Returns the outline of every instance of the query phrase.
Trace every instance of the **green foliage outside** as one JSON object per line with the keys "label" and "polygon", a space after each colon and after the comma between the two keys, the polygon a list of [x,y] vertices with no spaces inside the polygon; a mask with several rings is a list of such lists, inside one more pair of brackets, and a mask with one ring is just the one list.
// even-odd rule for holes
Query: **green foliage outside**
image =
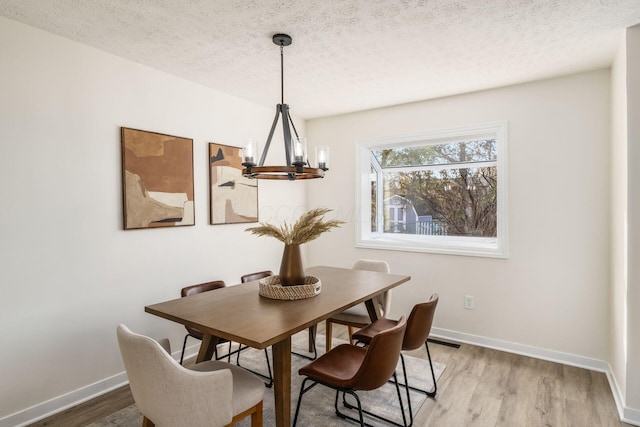
{"label": "green foliage outside", "polygon": [[[394,195],[401,195],[411,202],[419,216],[431,215],[433,221],[442,221],[445,225],[446,235],[496,237],[497,233],[497,168],[493,165],[478,166],[477,162],[492,162],[496,160],[497,144],[493,138],[474,141],[460,142],[424,146],[377,150],[373,152],[382,169],[383,200],[387,200]],[[385,207],[385,231],[389,231],[386,205]],[[415,233],[415,225],[408,224],[407,232]],[[375,206],[372,206],[372,218],[375,218]]]}

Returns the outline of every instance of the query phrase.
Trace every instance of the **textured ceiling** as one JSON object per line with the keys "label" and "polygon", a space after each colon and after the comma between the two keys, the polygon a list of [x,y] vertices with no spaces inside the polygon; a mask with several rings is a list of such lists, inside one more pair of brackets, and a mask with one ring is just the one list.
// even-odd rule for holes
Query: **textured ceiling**
{"label": "textured ceiling", "polygon": [[623,29],[640,23],[640,0],[306,0],[0,0],[1,15],[251,101],[273,107],[280,101],[279,48],[270,41],[273,33],[284,32],[293,36],[293,44],[285,49],[285,99],[294,114],[305,119],[456,94],[610,66],[623,34]]}

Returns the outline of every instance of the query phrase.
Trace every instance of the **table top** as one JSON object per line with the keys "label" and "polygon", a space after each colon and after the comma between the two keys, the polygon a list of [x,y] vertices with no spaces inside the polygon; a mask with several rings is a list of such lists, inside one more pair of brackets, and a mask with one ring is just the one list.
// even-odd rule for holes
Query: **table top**
{"label": "table top", "polygon": [[258,295],[258,281],[223,288],[208,292],[146,306],[145,311],[172,321],[193,327],[212,335],[248,345],[252,347],[262,349],[282,340],[352,306],[356,305],[410,280],[410,276],[383,273],[361,270],[321,266],[305,268],[305,273],[310,276],[318,277],[322,283],[321,293],[313,298],[291,301],[269,299]]}

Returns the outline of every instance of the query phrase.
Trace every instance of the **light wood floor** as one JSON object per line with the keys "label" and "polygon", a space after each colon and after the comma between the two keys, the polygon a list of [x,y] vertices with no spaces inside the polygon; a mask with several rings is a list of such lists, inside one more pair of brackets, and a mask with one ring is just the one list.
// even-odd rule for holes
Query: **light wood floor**
{"label": "light wood floor", "polygon": [[[463,344],[458,349],[430,343],[432,359],[447,364],[446,370],[438,382],[438,392],[435,399],[428,399],[416,415],[414,425],[447,427],[466,426],[573,426],[577,427],[594,426],[630,426],[620,422],[605,374],[484,348]],[[31,426],[85,426],[134,403],[128,385],[36,423]],[[346,328],[334,325],[334,336],[346,338]],[[409,354],[426,358],[426,351],[422,349]],[[319,333],[324,333],[324,328],[319,326]]]}
{"label": "light wood floor", "polygon": [[[438,392],[435,399],[428,399],[417,414],[415,426],[519,426],[569,426],[581,427],[630,426],[620,421],[611,391],[605,374],[495,350],[464,344],[458,349],[430,344],[432,359],[447,364],[446,370],[438,382]],[[422,350],[411,355],[420,355],[426,357],[426,351]]]}

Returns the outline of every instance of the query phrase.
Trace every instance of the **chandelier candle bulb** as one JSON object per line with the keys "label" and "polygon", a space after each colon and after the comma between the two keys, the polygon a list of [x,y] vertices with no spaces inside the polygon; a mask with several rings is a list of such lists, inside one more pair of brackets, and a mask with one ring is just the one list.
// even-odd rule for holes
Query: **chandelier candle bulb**
{"label": "chandelier candle bulb", "polygon": [[255,159],[257,156],[258,148],[258,144],[256,140],[250,139],[247,143],[245,147],[243,147],[243,165],[248,166],[256,166]]}
{"label": "chandelier candle bulb", "polygon": [[306,160],[307,144],[305,137],[296,137],[292,139],[292,150],[294,158],[294,164],[301,165],[306,164]]}
{"label": "chandelier candle bulb", "polygon": [[324,170],[328,170],[329,151],[329,147],[325,146],[317,146],[315,150],[316,150],[316,159],[318,166],[318,168]]}

